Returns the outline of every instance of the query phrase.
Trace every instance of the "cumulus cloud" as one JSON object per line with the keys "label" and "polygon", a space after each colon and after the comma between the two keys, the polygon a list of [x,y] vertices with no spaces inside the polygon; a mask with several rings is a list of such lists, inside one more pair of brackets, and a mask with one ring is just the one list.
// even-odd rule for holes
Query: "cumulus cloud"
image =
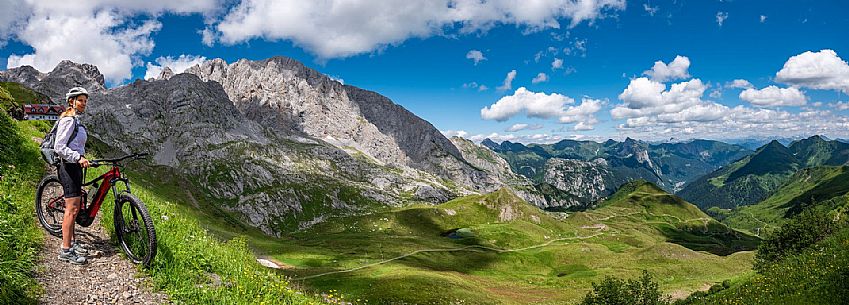
{"label": "cumulus cloud", "polygon": [[157,78],[162,71],[166,67],[170,68],[174,74],[178,74],[193,66],[204,62],[206,58],[202,56],[188,55],[183,54],[175,58],[170,56],[166,57],[160,57],[155,60],[156,64],[149,62],[146,65],[146,70],[144,79]]}
{"label": "cumulus cloud", "polygon": [[728,18],[728,14],[727,12],[723,12],[719,11],[721,12],[717,12],[716,16],[716,20],[717,24],[721,27],[726,19]]}
{"label": "cumulus cloud", "polygon": [[475,0],[401,1],[382,0],[372,1],[348,1],[344,0],[308,1],[244,0],[214,26],[219,41],[228,44],[244,42],[254,38],[273,40],[289,40],[323,58],[339,58],[369,52],[400,43],[412,37],[424,38],[449,33],[467,34],[487,30],[495,26],[507,24],[522,27],[528,32],[563,27],[560,20],[568,20],[567,27],[573,27],[583,22],[592,22],[608,12],[625,9],[625,0],[548,0],[528,2],[518,1],[479,1]]}
{"label": "cumulus cloud", "polygon": [[739,94],[740,99],[747,101],[756,106],[763,106],[767,107],[774,106],[801,106],[806,104],[807,98],[803,92],[798,89],[793,87],[787,88],[779,88],[776,86],[772,85],[759,90],[754,88],[750,88],[743,91]]}
{"label": "cumulus cloud", "polygon": [[563,66],[563,60],[559,58],[554,58],[554,59],[551,64],[551,69],[554,70],[561,69]]}
{"label": "cumulus cloud", "polygon": [[15,33],[17,28],[26,20],[26,18],[30,13],[31,8],[28,3],[22,0],[6,0],[2,5],[3,9],[0,12],[0,47],[5,46],[9,39],[11,39]]}
{"label": "cumulus cloud", "polygon": [[838,56],[835,51],[829,49],[825,49],[818,52],[807,51],[798,55],[790,57],[785,63],[783,67],[776,75],[775,81],[815,89],[827,89],[840,90],[849,95],[849,64]]}
{"label": "cumulus cloud", "polygon": [[473,60],[473,61],[476,66],[479,62],[487,59],[480,50],[471,50],[466,54],[466,58],[469,59]]}
{"label": "cumulus cloud", "polygon": [[510,70],[512,71],[508,72],[501,86],[499,86],[495,89],[500,90],[508,90],[512,89],[512,82],[515,78],[517,74],[517,70]]}
{"label": "cumulus cloud", "polygon": [[767,16],[765,15],[760,15],[760,23],[765,23],[766,19],[767,21]]}
{"label": "cumulus cloud", "polygon": [[617,106],[611,110],[611,115],[615,118],[629,118],[654,115],[665,113],[676,113],[702,102],[701,98],[707,87],[698,79],[693,79],[689,81],[673,84],[667,92],[665,84],[642,77],[631,80],[627,88],[619,95],[619,99],[625,103]]}
{"label": "cumulus cloud", "polygon": [[849,101],[839,102],[840,101],[833,103],[831,106],[840,111],[847,110],[849,110]]}
{"label": "cumulus cloud", "polygon": [[535,84],[543,82],[547,82],[549,80],[549,76],[548,78],[547,74],[540,72],[537,76],[532,79],[532,83]]}
{"label": "cumulus cloud", "polygon": [[669,65],[661,61],[656,61],[651,69],[643,72],[643,75],[648,76],[651,80],[659,82],[664,82],[688,78],[690,77],[688,70],[690,63],[689,57],[677,55]]}
{"label": "cumulus cloud", "polygon": [[567,106],[575,103],[574,99],[570,97],[556,93],[548,94],[541,92],[533,92],[521,87],[515,91],[513,95],[503,97],[494,104],[481,109],[481,118],[486,120],[505,121],[523,112],[528,117],[546,119],[557,119],[559,123],[565,123],[563,124],[582,122],[586,125],[593,125],[598,122],[594,114],[600,110],[604,101],[586,98],[582,99],[582,104],[575,106]]}
{"label": "cumulus cloud", "polygon": [[[8,57],[7,68],[29,65],[43,71],[49,71],[62,60],[68,59],[77,62],[95,64],[110,83],[121,83],[132,75],[132,68],[144,64],[139,60],[140,56],[149,55],[155,45],[150,36],[163,27],[156,17],[166,12],[181,14],[194,13],[211,13],[220,9],[220,3],[215,0],[191,1],[172,1],[160,0],[138,1],[67,1],[49,0],[27,2],[25,15],[27,20],[14,28],[14,36],[23,43],[33,48],[35,52],[28,54],[13,54]],[[141,20],[132,18],[142,16]]]}
{"label": "cumulus cloud", "polygon": [[736,79],[731,82],[725,85],[727,86],[724,87],[732,88],[745,89],[754,88],[754,87],[749,81],[742,79]]}
{"label": "cumulus cloud", "polygon": [[523,130],[535,130],[540,129],[544,127],[542,124],[533,124],[533,125],[525,123],[518,123],[511,126],[504,131],[511,132],[515,132]]}

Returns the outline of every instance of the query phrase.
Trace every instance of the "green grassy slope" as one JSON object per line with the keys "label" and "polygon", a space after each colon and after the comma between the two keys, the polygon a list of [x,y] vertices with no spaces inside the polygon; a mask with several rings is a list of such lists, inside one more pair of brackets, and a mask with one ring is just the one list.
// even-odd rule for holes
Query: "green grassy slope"
{"label": "green grassy slope", "polygon": [[789,257],[769,267],[761,274],[752,274],[733,284],[728,288],[706,296],[694,297],[686,304],[709,304],[713,305],[736,304],[791,304],[815,305],[820,304],[846,304],[849,299],[849,228],[845,228],[799,254]]}
{"label": "green grassy slope", "polygon": [[813,202],[831,209],[833,199],[837,200],[849,192],[849,166],[822,166],[802,169],[792,176],[787,183],[777,190],[768,198],[756,204],[737,208],[730,212],[723,222],[733,227],[750,232],[763,234],[768,233],[778,227],[788,218],[799,213],[803,209],[809,206]]}
{"label": "green grassy slope", "polygon": [[836,141],[829,141],[819,136],[812,137],[791,143],[787,148],[775,140],[760,148],[752,155],[733,163],[699,179],[684,188],[677,194],[705,210],[714,207],[726,209],[753,204],[766,200],[784,184],[792,181],[792,176],[800,169],[818,166],[838,166],[846,164],[849,159],[849,144]]}
{"label": "green grassy slope", "polygon": [[[734,247],[751,249],[750,240],[711,220],[695,207],[647,183],[636,183],[626,195],[620,194],[599,209],[569,215],[543,212],[504,190],[489,194],[463,197],[440,205],[418,205],[375,212],[369,215],[332,218],[305,231],[291,234],[280,240],[248,233],[249,244],[262,255],[267,255],[286,265],[285,274],[310,291],[343,294],[346,300],[371,304],[441,304],[453,302],[468,304],[559,304],[577,302],[591,287],[592,282],[606,275],[635,276],[645,269],[658,276],[670,293],[682,295],[731,277],[751,268],[752,253],[747,251],[721,256],[688,248],[728,251]],[[714,234],[737,234],[741,237],[729,244]]]}
{"label": "green grassy slope", "polygon": [[23,124],[12,119],[0,108],[0,161],[0,304],[35,304],[41,290],[33,277],[37,261],[37,254],[42,244],[43,235],[34,218],[34,189],[43,172],[43,164],[37,153],[37,145],[28,139],[40,133],[39,128],[45,128],[44,124],[28,122]]}
{"label": "green grassy slope", "polygon": [[779,187],[799,168],[799,164],[788,148],[774,140],[768,144],[760,148],[753,154],[698,179],[684,188],[678,195],[706,210],[711,207],[730,208],[743,205],[753,204],[766,198],[772,192]]}

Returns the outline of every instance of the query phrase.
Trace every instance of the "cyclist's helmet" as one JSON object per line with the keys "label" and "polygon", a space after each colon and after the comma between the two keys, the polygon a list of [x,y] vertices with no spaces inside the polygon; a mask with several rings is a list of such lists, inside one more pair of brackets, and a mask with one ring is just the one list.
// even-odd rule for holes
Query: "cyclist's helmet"
{"label": "cyclist's helmet", "polygon": [[72,98],[82,95],[89,96],[89,94],[85,88],[81,87],[75,87],[70,89],[66,95],[66,100]]}

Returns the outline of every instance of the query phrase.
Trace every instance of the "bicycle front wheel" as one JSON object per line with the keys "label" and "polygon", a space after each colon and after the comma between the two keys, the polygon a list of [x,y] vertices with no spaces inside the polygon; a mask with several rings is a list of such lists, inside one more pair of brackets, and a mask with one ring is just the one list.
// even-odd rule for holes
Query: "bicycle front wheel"
{"label": "bicycle front wheel", "polygon": [[115,208],[114,219],[114,225],[116,232],[117,239],[122,250],[134,263],[149,267],[156,253],[156,248],[157,244],[155,231],[152,220],[143,202],[134,195],[127,193],[121,193],[118,196]]}
{"label": "bicycle front wheel", "polygon": [[64,219],[65,202],[63,189],[58,177],[54,175],[44,177],[38,184],[35,201],[35,209],[39,222],[46,231],[53,236],[62,237],[62,223]]}

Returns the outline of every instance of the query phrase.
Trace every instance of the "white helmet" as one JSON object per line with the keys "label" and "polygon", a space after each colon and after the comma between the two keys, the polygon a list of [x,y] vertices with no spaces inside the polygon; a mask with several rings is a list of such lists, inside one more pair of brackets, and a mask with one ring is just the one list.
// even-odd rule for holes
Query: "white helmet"
{"label": "white helmet", "polygon": [[84,95],[88,97],[90,95],[89,94],[85,88],[81,87],[75,87],[70,89],[66,95],[66,100],[72,98],[76,97],[80,95]]}

